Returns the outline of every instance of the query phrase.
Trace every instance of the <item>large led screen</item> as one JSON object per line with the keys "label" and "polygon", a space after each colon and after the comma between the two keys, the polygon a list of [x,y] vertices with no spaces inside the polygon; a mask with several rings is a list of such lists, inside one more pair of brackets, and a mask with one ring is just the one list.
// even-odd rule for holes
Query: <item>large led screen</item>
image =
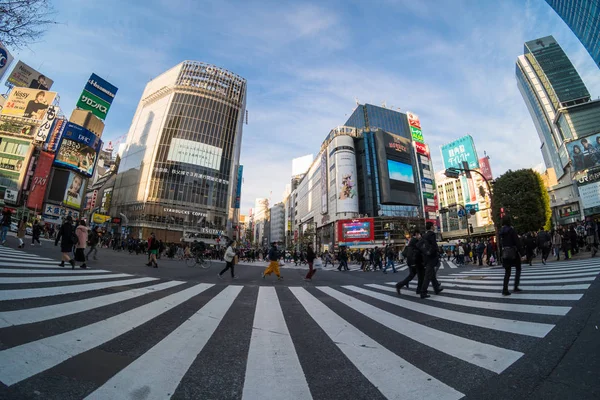
{"label": "large led screen", "polygon": [[377,161],[379,174],[379,187],[381,204],[390,205],[420,205],[415,179],[414,162],[412,153],[412,145],[410,140],[400,136],[377,130],[376,135]]}
{"label": "large led screen", "polygon": [[389,173],[390,180],[405,182],[414,184],[414,175],[412,165],[388,159],[387,161]]}
{"label": "large led screen", "polygon": [[93,175],[98,153],[101,147],[102,142],[91,132],[84,128],[69,122],[66,127],[58,149],[54,163],[59,166],[73,170],[89,177]]}
{"label": "large led screen", "polygon": [[371,218],[364,219],[342,220],[338,222],[338,229],[340,233],[340,242],[366,242],[374,240],[374,220]]}

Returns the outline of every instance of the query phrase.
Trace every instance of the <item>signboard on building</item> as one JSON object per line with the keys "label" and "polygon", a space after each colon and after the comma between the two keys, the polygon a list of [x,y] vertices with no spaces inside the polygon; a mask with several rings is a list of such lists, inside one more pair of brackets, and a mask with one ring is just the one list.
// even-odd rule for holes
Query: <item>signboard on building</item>
{"label": "signboard on building", "polygon": [[103,224],[111,220],[111,217],[108,215],[106,215],[94,213],[92,220],[93,223],[99,224]]}
{"label": "signboard on building", "polygon": [[63,218],[67,218],[65,217],[70,216],[75,220],[79,219],[80,214],[78,211],[65,208],[58,205],[50,204],[44,204],[43,212],[43,216],[46,221],[53,222],[59,222]]}
{"label": "signboard on building", "polygon": [[585,210],[586,209],[600,206],[600,181],[595,181],[597,182],[585,184],[578,187],[580,197]]}
{"label": "signboard on building", "polygon": [[472,137],[470,135],[466,135],[450,143],[441,146],[441,150],[444,167],[446,169],[454,167],[462,168],[462,162],[464,161],[468,162],[470,170],[479,168],[479,162]]}
{"label": "signboard on building", "polygon": [[119,89],[94,73],[93,72],[85,86],[84,90],[105,101],[110,105],[113,101],[118,90]]}
{"label": "signboard on building", "polygon": [[337,213],[358,213],[359,209],[358,200],[356,161],[353,138],[349,136],[338,136],[333,139],[329,146],[334,152],[334,158],[336,177],[336,197]]}
{"label": "signboard on building", "polygon": [[338,222],[339,242],[368,242],[374,240],[374,218],[366,218],[364,219],[340,220]]}
{"label": "signboard on building", "polygon": [[321,195],[321,214],[327,214],[328,210],[328,166],[327,162],[328,156],[327,151],[323,151],[321,158],[321,164],[320,169],[321,167],[320,176],[321,180],[320,184],[321,188],[320,187]]}
{"label": "signboard on building", "polygon": [[223,149],[203,143],[179,138],[173,138],[170,143],[167,160],[204,167],[216,170],[220,169],[222,155]]}
{"label": "signboard on building", "polygon": [[65,129],[67,122],[66,118],[62,118],[58,117],[55,121],[51,130],[51,134],[47,137],[47,143],[44,147],[50,152],[54,153],[57,149]]}
{"label": "signboard on building", "polygon": [[242,185],[243,175],[243,165],[238,166],[237,177],[237,184],[235,197],[234,206],[235,210],[240,208],[241,196]]}
{"label": "signboard on building", "polygon": [[48,185],[49,177],[52,165],[54,159],[54,155],[47,152],[42,151],[39,156],[35,165],[35,170],[32,178],[30,192],[27,201],[27,207],[33,209],[37,209],[41,208],[43,203],[46,189]]}
{"label": "signboard on building", "polygon": [[485,178],[489,181],[493,180],[493,176],[490,163],[488,157],[484,157],[479,159],[480,171]]}
{"label": "signboard on building", "polygon": [[42,90],[36,89],[21,88],[19,87],[12,90],[2,110],[2,115],[12,116],[32,119],[35,120],[43,120],[48,108],[53,102],[56,96],[56,92],[50,92]]}
{"label": "signboard on building", "polygon": [[11,85],[23,88],[29,88],[37,90],[49,90],[53,84],[53,80],[40,73],[21,61],[19,61],[7,79],[7,86]]}
{"label": "signboard on building", "polygon": [[85,180],[82,176],[75,173],[71,172],[68,180],[63,203],[67,206],[77,209],[81,208],[82,201],[84,197]]}
{"label": "signboard on building", "polygon": [[100,98],[84,90],[80,96],[77,102],[76,106],[81,109],[91,111],[94,115],[103,120],[106,118],[108,111],[111,105]]}
{"label": "signboard on building", "polygon": [[88,177],[93,175],[98,153],[101,147],[102,141],[95,135],[86,129],[74,124],[68,122],[60,142],[54,163],[59,166],[76,171]]}
{"label": "signboard on building", "polygon": [[45,115],[40,125],[34,138],[34,142],[40,142],[45,143],[51,131],[59,111],[58,107],[53,105],[49,105]]}
{"label": "signboard on building", "polygon": [[10,136],[0,135],[0,180],[3,186],[15,190],[19,188],[26,171],[33,148],[31,140],[12,137]]}
{"label": "signboard on building", "polygon": [[415,114],[409,111],[406,113],[409,125],[409,126],[419,128],[417,129],[421,129],[421,126],[420,121],[418,115]]}
{"label": "signboard on building", "polygon": [[14,58],[13,57],[5,46],[0,41],[0,80],[7,71]]}
{"label": "signboard on building", "polygon": [[409,140],[400,136],[381,131],[378,131],[376,137],[377,160],[379,173],[379,187],[381,204],[398,205],[419,205],[420,203],[417,194],[417,186],[415,176],[415,172],[413,164],[413,152],[411,144]]}
{"label": "signboard on building", "polygon": [[573,166],[573,172],[576,172],[591,168],[600,167],[600,133],[593,135],[566,143],[566,147]]}
{"label": "signboard on building", "polygon": [[6,189],[5,192],[4,197],[4,201],[7,203],[16,204],[18,199],[18,190],[8,189]]}
{"label": "signboard on building", "polygon": [[418,154],[425,155],[423,156],[430,157],[430,154],[428,146],[426,144],[414,141],[413,142],[413,143]]}

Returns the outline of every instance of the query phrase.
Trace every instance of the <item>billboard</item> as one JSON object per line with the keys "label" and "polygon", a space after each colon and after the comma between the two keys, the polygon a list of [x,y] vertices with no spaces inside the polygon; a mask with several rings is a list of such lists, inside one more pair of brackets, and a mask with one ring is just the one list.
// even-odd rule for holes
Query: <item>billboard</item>
{"label": "billboard", "polygon": [[338,221],[339,242],[368,242],[374,240],[374,218],[367,218],[365,219],[342,220]]}
{"label": "billboard", "polygon": [[48,108],[53,102],[56,96],[56,92],[50,92],[37,89],[19,88],[21,87],[12,90],[2,110],[2,115],[14,116],[39,120],[43,120],[44,117]]}
{"label": "billboard", "polygon": [[59,145],[54,164],[66,168],[76,171],[88,177],[93,175],[98,153],[101,147],[102,142],[96,135],[84,128],[68,122],[66,126]]}
{"label": "billboard", "polygon": [[16,189],[20,188],[22,178],[26,175],[30,157],[33,150],[31,140],[24,139],[8,136],[0,135],[0,186]]}
{"label": "billboard", "polygon": [[470,170],[479,168],[479,162],[472,137],[470,135],[466,135],[450,143],[441,146],[441,150],[444,167],[446,169],[455,167],[462,168],[462,162],[464,161],[468,162]]}
{"label": "billboard", "polygon": [[238,166],[237,179],[237,183],[235,199],[234,206],[235,210],[240,208],[241,196],[242,187],[243,173],[243,165]]}
{"label": "billboard", "polygon": [[49,105],[46,113],[40,125],[34,138],[34,142],[41,142],[45,143],[47,139],[54,124],[54,122],[58,115],[59,109],[58,107],[53,105]]}
{"label": "billboard", "polygon": [[71,216],[75,220],[79,219],[79,212],[62,207],[57,205],[51,204],[44,204],[43,213],[43,219],[48,222],[59,223],[62,218],[66,218],[67,216]]}
{"label": "billboard", "polygon": [[327,151],[323,151],[321,158],[321,169],[320,173],[321,183],[320,182],[321,190],[321,214],[327,214],[328,210],[328,182],[327,178],[328,176],[327,157],[328,159]]}
{"label": "billboard", "polygon": [[583,170],[600,166],[600,133],[566,143],[567,150],[571,160],[573,168],[573,172],[581,171]]}
{"label": "billboard", "polygon": [[4,45],[0,42],[0,79],[1,79],[8,69],[13,60],[13,57]]}
{"label": "billboard", "polygon": [[84,90],[99,98],[103,100],[110,105],[114,99],[118,88],[103,79],[94,73],[92,73],[85,86]]}
{"label": "billboard", "polygon": [[415,114],[411,112],[408,112],[406,113],[409,125],[409,126],[417,128],[418,128],[420,131],[421,127],[420,121],[418,115]]}
{"label": "billboard", "polygon": [[18,62],[6,81],[14,86],[25,88],[29,88],[39,90],[49,90],[53,84],[53,80],[40,73],[21,61]]}
{"label": "billboard", "polygon": [[410,128],[412,140],[415,142],[424,143],[424,137],[423,137],[421,129],[411,126]]}
{"label": "billboard", "polygon": [[413,143],[418,154],[420,154],[426,156],[428,159],[430,156],[430,152],[428,147],[426,144],[414,141]]}
{"label": "billboard", "polygon": [[37,209],[41,207],[44,200],[45,193],[48,183],[51,169],[54,158],[54,155],[47,152],[41,151],[37,160],[35,170],[32,178],[30,191],[27,202],[27,207],[30,208]]}
{"label": "billboard", "polygon": [[76,107],[85,110],[91,111],[94,115],[103,120],[105,119],[111,105],[100,98],[84,90],[77,101]]}
{"label": "billboard", "polygon": [[595,182],[586,184],[578,187],[580,197],[584,207],[584,210],[587,209],[600,206],[600,180]]}
{"label": "billboard", "polygon": [[330,147],[333,147],[336,173],[336,197],[337,213],[349,212],[352,213],[358,213],[359,210],[357,184],[357,172],[353,138],[349,136],[338,136],[331,142]]}
{"label": "billboard", "polygon": [[71,172],[67,182],[66,189],[63,202],[66,206],[78,209],[81,207],[81,204],[84,197],[84,193],[85,181],[83,177],[73,172]]}
{"label": "billboard", "polygon": [[220,169],[222,155],[223,149],[203,143],[179,138],[173,138],[170,144],[167,159],[169,161],[179,162],[208,168],[216,170]]}
{"label": "billboard", "polygon": [[417,194],[417,188],[413,163],[412,148],[410,140],[400,136],[381,131],[377,131],[376,136],[377,159],[379,174],[379,187],[381,202],[383,204],[398,205],[421,205]]}
{"label": "billboard", "polygon": [[480,169],[480,171],[485,178],[489,181],[493,180],[493,176],[490,163],[488,157],[484,157],[479,159]]}
{"label": "billboard", "polygon": [[107,215],[100,214],[94,213],[92,220],[93,223],[98,224],[103,224],[111,220],[111,216]]}
{"label": "billboard", "polygon": [[66,118],[62,118],[58,117],[55,121],[51,130],[51,133],[47,139],[47,145],[45,146],[47,150],[53,153],[57,151],[58,145],[64,132],[67,122]]}

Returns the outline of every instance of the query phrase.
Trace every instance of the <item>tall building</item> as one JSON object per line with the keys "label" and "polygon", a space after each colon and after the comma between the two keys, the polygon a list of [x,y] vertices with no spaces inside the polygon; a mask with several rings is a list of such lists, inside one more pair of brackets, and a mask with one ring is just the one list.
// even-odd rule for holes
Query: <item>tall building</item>
{"label": "tall building", "polygon": [[236,217],[235,200],[246,98],[246,81],[234,73],[209,64],[193,61],[184,61],[155,78],[147,84],[133,118],[114,187],[111,214],[125,216],[130,233],[137,237],[146,237],[153,231],[161,240],[178,241],[183,237],[192,237],[210,244],[218,243],[221,236],[232,237]]}
{"label": "tall building", "polygon": [[600,0],[545,0],[565,22],[577,37],[587,50],[598,66],[600,67]]}
{"label": "tall building", "polygon": [[270,236],[269,241],[270,243],[274,242],[283,243],[285,242],[285,208],[284,203],[276,203],[270,210],[270,230],[269,228]]}

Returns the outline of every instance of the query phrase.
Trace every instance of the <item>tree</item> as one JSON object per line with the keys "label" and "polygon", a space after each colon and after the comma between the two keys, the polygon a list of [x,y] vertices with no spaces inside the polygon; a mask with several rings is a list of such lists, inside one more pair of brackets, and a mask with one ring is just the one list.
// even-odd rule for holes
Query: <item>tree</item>
{"label": "tree", "polygon": [[40,38],[46,31],[49,25],[57,24],[52,18],[54,12],[49,0],[0,0],[0,42],[2,42],[8,47],[21,48],[34,42]]}
{"label": "tree", "polygon": [[542,228],[549,229],[551,214],[550,203],[548,194],[540,175],[531,169],[524,169],[515,171],[510,170],[495,180],[493,193],[494,199],[492,212],[494,221],[497,226],[501,226],[501,208],[511,216],[513,224],[518,233],[523,233],[531,231],[536,231]]}

